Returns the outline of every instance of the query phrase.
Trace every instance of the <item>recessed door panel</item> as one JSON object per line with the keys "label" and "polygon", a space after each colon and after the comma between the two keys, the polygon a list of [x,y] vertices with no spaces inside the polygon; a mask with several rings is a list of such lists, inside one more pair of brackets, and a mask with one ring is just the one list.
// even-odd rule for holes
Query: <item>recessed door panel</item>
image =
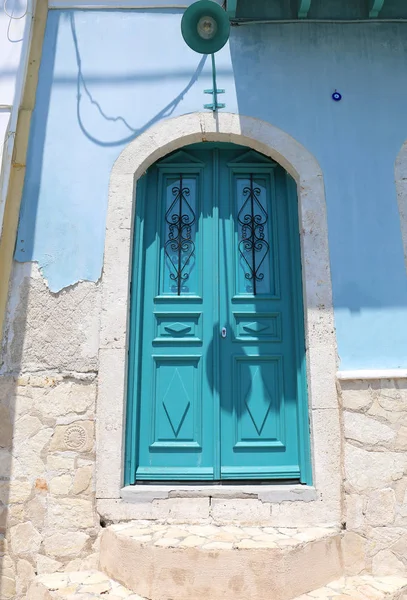
{"label": "recessed door panel", "polygon": [[202,416],[201,396],[202,384],[201,380],[202,376],[200,367],[201,357],[197,356],[161,357],[153,356],[154,386],[152,396],[155,401],[152,413],[152,419],[153,441],[149,449],[164,449],[173,450],[178,447],[192,447],[201,448]]}
{"label": "recessed door panel", "polygon": [[233,396],[234,402],[233,411],[235,424],[236,440],[233,450],[247,449],[284,447],[284,407],[282,357],[251,355],[234,356],[233,381]]}

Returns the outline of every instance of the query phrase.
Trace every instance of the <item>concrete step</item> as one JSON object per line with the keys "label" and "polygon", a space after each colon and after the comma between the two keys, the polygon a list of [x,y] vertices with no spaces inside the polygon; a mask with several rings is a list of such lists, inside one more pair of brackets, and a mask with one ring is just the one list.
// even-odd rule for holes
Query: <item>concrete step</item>
{"label": "concrete step", "polygon": [[300,595],[319,588],[343,575],[341,556],[341,533],[335,528],[308,528],[298,529],[228,525],[221,526],[180,524],[176,525],[160,524],[149,522],[130,522],[113,525],[105,529],[102,535],[100,554],[100,568],[110,576],[134,592],[151,600],[264,600],[290,600]]}
{"label": "concrete step", "polygon": [[26,600],[95,600],[99,598],[102,600],[145,600],[145,599],[127,589],[117,582],[111,579],[105,574],[99,571],[94,571],[65,572],[49,574],[38,576],[28,590]]}
{"label": "concrete step", "polygon": [[407,600],[407,579],[393,576],[378,577],[368,576],[357,576],[353,577],[342,578],[332,582],[326,586],[310,593],[299,596],[294,600],[314,600],[318,599],[331,600]]}

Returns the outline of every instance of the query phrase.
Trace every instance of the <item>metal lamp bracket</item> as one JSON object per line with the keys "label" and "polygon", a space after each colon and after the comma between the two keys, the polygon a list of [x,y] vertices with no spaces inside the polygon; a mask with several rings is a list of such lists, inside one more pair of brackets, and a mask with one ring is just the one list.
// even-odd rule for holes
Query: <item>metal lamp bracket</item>
{"label": "metal lamp bracket", "polygon": [[212,81],[213,85],[212,89],[208,89],[204,90],[204,94],[212,94],[212,103],[204,104],[204,108],[212,110],[214,112],[221,108],[225,108],[226,104],[222,103],[218,103],[217,95],[225,93],[225,89],[217,89],[216,74],[215,55],[211,53],[212,69]]}

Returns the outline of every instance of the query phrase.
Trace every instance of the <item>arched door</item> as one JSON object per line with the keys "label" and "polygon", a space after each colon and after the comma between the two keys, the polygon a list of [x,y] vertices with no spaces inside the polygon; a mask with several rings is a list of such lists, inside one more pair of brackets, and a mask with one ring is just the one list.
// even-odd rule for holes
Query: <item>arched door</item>
{"label": "arched door", "polygon": [[295,184],[284,170],[273,161],[249,149],[235,145],[206,143],[187,147],[168,156],[154,165],[139,182],[132,281],[126,459],[126,483],[148,480],[297,480],[310,483],[309,440],[304,361],[304,344],[299,233]]}

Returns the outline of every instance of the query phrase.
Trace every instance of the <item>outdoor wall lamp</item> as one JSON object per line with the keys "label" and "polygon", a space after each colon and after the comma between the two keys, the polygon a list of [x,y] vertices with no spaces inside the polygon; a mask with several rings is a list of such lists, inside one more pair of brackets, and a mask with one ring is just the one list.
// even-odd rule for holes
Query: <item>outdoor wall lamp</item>
{"label": "outdoor wall lamp", "polygon": [[224,93],[226,90],[217,88],[216,78],[215,53],[221,49],[229,39],[230,31],[230,24],[228,15],[219,4],[210,0],[198,0],[189,7],[184,13],[181,24],[181,31],[186,44],[195,51],[202,54],[211,54],[212,64],[212,75],[213,85],[212,89],[204,90],[204,93],[212,94],[212,103],[203,105],[206,108],[215,111],[220,108],[224,108],[225,104],[218,103],[217,98],[218,94]]}

